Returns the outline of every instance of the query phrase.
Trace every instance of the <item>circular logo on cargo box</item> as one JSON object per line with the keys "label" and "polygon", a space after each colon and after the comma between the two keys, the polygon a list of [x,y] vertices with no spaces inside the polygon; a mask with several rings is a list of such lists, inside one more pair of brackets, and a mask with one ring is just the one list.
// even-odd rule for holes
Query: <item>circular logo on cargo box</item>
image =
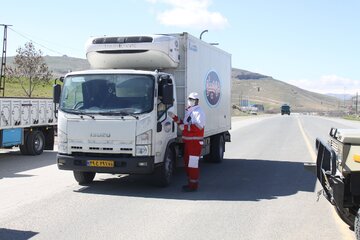
{"label": "circular logo on cargo box", "polygon": [[206,94],[205,92],[207,102],[210,106],[215,107],[219,102],[221,94],[221,87],[220,80],[217,73],[215,71],[211,70],[212,71],[209,71],[206,77],[205,84],[205,88]]}

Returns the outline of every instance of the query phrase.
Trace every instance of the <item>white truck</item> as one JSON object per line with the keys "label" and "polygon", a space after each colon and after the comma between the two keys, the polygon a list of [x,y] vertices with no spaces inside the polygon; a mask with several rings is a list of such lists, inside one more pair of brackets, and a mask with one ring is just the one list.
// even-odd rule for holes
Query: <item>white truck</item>
{"label": "white truck", "polygon": [[56,127],[56,117],[54,113],[54,105],[52,99],[18,98],[0,98],[0,148],[11,148],[18,145],[22,154],[27,155],[38,155],[42,153],[44,149],[47,150],[53,150],[54,144],[54,135]]}
{"label": "white truck", "polygon": [[185,33],[173,34],[121,37],[105,37],[91,38],[87,43],[87,58],[93,70],[71,72],[65,76],[62,90],[59,85],[54,87],[54,102],[59,103],[58,118],[58,149],[57,162],[59,170],[73,170],[76,181],[80,184],[87,184],[92,182],[96,173],[154,174],[159,185],[166,186],[170,183],[174,167],[180,166],[183,146],[181,142],[181,132],[166,112],[171,111],[183,118],[189,92],[198,92],[200,96],[200,104],[206,115],[205,137],[202,155],[206,161],[219,162],[223,159],[226,141],[230,141],[230,135],[228,131],[231,127],[231,55],[220,49]]}

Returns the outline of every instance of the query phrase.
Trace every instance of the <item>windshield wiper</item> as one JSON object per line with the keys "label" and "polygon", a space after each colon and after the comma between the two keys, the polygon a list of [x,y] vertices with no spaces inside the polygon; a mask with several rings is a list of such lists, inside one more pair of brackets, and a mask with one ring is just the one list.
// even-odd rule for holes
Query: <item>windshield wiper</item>
{"label": "windshield wiper", "polygon": [[95,116],[90,114],[83,111],[81,111],[70,109],[63,109],[64,112],[71,113],[78,115],[80,115],[80,119],[81,117],[83,120],[83,116],[88,116],[93,119],[95,119]]}
{"label": "windshield wiper", "polygon": [[140,118],[137,115],[122,111],[113,111],[115,110],[111,111],[104,112],[98,113],[101,115],[116,116],[130,116],[136,119],[137,120]]}

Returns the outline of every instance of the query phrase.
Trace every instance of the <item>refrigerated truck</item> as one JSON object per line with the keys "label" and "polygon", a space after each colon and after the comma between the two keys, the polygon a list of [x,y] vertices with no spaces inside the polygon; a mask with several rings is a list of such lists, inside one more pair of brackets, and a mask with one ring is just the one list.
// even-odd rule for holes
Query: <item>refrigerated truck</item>
{"label": "refrigerated truck", "polygon": [[170,183],[174,167],[181,165],[183,146],[181,139],[181,132],[167,113],[171,111],[183,119],[188,95],[191,91],[199,93],[201,106],[206,114],[205,136],[202,154],[207,162],[222,162],[226,142],[230,141],[231,115],[231,54],[196,38],[187,33],[176,34],[151,35],[122,37],[105,37],[91,38],[86,45],[88,61],[93,69],[84,71],[68,73],[63,80],[63,89],[59,85],[54,88],[54,103],[60,102],[58,113],[58,147],[57,164],[59,169],[73,171],[76,180],[80,185],[92,182],[96,173],[154,174],[159,185],[166,186]]}
{"label": "refrigerated truck", "polygon": [[42,153],[44,149],[47,150],[53,150],[54,146],[54,135],[56,127],[56,116],[55,118],[53,99],[25,98],[0,98],[0,148],[11,148],[15,146],[19,146],[21,153],[25,155],[38,155]]}

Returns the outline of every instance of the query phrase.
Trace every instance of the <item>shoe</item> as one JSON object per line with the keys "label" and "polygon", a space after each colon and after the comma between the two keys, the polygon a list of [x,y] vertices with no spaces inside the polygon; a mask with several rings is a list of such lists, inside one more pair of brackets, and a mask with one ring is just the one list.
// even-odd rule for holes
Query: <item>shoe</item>
{"label": "shoe", "polygon": [[198,190],[194,188],[190,188],[188,185],[184,185],[183,187],[182,185],[182,191],[185,192],[195,192]]}

